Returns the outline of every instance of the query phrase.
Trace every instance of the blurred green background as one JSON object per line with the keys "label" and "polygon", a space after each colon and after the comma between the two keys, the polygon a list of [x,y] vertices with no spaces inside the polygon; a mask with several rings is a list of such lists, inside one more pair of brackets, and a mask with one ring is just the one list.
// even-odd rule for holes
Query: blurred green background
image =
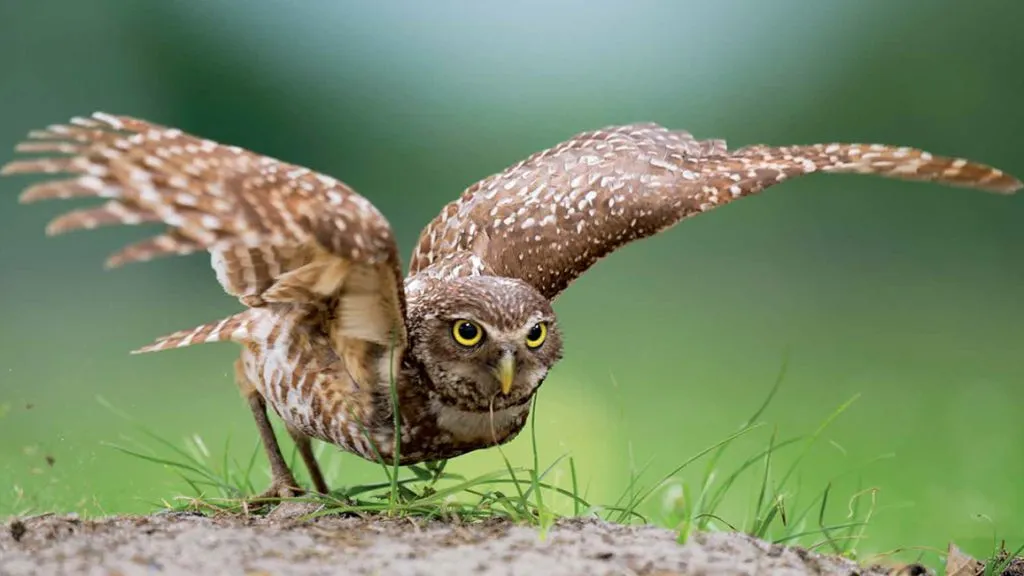
{"label": "blurred green background", "polygon": [[[421,227],[447,202],[476,180],[582,130],[644,119],[739,145],[849,141],[888,142],[970,157],[1024,177],[1023,134],[1024,2],[925,0],[814,3],[797,0],[698,2],[160,2],[38,1],[0,2],[0,146],[8,151],[29,130],[97,110],[139,116],[314,168],[347,181],[388,215],[407,259]],[[648,480],[733,431],[765,396],[788,349],[790,361],[785,384],[765,417],[785,435],[810,431],[841,402],[862,394],[812,454],[800,484],[818,491],[830,478],[884,453],[894,456],[861,470],[863,486],[877,487],[879,508],[862,549],[944,545],[950,540],[983,554],[994,530],[1017,543],[1024,541],[1023,302],[1024,198],[854,176],[815,176],[784,184],[626,248],[600,263],[557,302],[568,351],[542,391],[538,419],[542,460],[573,452],[593,501],[613,501],[629,482],[630,467],[651,461]],[[224,316],[238,307],[216,284],[204,255],[103,272],[104,255],[149,230],[109,229],[46,240],[43,225],[71,204],[17,205],[24,178],[0,183],[0,514],[28,508],[136,513],[184,488],[171,473],[101,445],[133,431],[96,401],[98,394],[173,440],[199,433],[214,450],[230,436],[247,448],[255,430],[230,376],[235,347],[221,344],[137,357],[126,352],[160,335]],[[501,465],[491,449],[452,462],[459,471],[487,471]],[[339,462],[351,482],[380,477],[377,467],[345,455]],[[749,508],[750,491],[740,491],[722,513],[737,522]],[[524,435],[507,449],[511,459],[528,463],[529,438]],[[752,453],[766,436],[734,455],[735,462]]]}

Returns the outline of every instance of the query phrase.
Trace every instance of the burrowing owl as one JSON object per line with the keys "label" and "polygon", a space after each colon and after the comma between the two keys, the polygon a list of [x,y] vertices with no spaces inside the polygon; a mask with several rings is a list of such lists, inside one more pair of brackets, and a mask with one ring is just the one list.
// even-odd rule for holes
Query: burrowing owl
{"label": "burrowing owl", "polygon": [[[167,336],[138,351],[153,351],[227,339],[243,346],[235,366],[238,383],[251,408],[274,474],[267,496],[289,496],[300,491],[281,454],[266,413],[268,403],[282,419],[297,444],[318,492],[327,490],[310,447],[310,437],[328,441],[367,459],[404,464],[451,457],[514,439],[525,423],[530,400],[562,353],[562,339],[550,302],[595,262],[626,243],[654,234],[688,218],[790,178],[816,172],[860,173],[965,186],[1007,194],[1021,188],[1021,182],[1002,171],[966,160],[940,157],[914,148],[840,143],[782,147],[755,145],[729,151],[723,139],[697,140],[691,134],[649,123],[615,126],[582,133],[469,187],[423,230],[404,278],[394,237],[387,220],[370,202],[336,179],[262,155],[133,118],[99,113],[33,133],[17,150],[45,156],[10,162],[1,173],[71,173],[71,178],[40,182],[24,191],[21,201],[81,197],[107,198],[103,206],[66,213],[49,224],[48,234],[112,224],[163,223],[166,231],[110,256],[108,267],[173,254],[209,251],[218,282],[246,308],[222,320]],[[396,409],[401,436],[394,439]]]}

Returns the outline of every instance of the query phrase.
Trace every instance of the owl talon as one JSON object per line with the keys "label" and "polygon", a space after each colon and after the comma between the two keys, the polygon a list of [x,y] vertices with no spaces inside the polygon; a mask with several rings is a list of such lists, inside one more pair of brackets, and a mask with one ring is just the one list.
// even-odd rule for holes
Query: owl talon
{"label": "owl talon", "polygon": [[299,497],[305,494],[305,490],[301,488],[297,487],[297,483],[292,478],[282,478],[278,479],[274,479],[268,489],[251,499],[258,502],[275,502],[284,499]]}

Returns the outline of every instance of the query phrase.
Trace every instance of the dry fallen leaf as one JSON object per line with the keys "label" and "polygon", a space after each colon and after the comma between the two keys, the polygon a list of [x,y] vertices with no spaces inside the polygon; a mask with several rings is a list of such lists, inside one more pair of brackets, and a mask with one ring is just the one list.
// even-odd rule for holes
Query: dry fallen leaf
{"label": "dry fallen leaf", "polygon": [[976,576],[982,572],[983,568],[983,564],[979,561],[961,551],[955,544],[949,543],[948,552],[946,563],[946,569],[945,576]]}

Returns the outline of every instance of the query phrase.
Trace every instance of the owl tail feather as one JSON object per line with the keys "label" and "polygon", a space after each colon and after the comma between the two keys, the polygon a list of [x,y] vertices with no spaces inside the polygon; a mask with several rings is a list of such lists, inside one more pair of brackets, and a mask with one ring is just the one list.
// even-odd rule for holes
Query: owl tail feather
{"label": "owl tail feather", "polygon": [[192,329],[178,331],[157,339],[154,343],[132,351],[131,354],[138,354],[165,350],[210,342],[227,341],[243,342],[250,339],[250,329],[254,320],[250,309],[215,322],[207,323]]}

